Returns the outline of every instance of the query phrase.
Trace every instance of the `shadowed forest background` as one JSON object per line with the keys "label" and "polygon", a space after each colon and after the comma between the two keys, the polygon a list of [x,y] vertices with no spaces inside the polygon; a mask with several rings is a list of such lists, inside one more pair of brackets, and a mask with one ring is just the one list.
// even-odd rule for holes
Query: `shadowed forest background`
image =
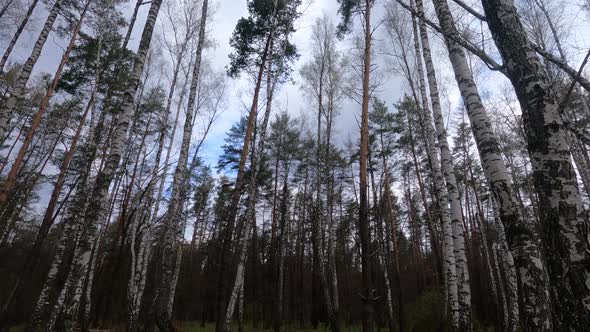
{"label": "shadowed forest background", "polygon": [[587,331],[590,324],[590,148],[588,80],[590,2],[550,0],[373,0],[0,0],[0,331],[389,331]]}

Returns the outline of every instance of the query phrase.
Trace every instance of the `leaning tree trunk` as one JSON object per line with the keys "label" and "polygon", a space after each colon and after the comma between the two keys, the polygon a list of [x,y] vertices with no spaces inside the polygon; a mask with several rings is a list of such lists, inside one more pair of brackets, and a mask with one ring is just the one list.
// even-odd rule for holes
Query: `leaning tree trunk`
{"label": "leaning tree trunk", "polygon": [[161,254],[161,275],[158,289],[157,320],[158,327],[162,330],[173,330],[170,312],[168,308],[172,306],[174,298],[173,278],[175,270],[180,268],[175,266],[177,262],[174,258],[175,250],[177,246],[176,242],[177,234],[183,232],[177,219],[181,208],[184,204],[186,189],[189,179],[189,175],[186,171],[193,126],[193,120],[197,106],[196,104],[197,90],[201,73],[201,61],[204,44],[208,0],[204,0],[202,5],[198,41],[195,62],[193,69],[188,99],[187,111],[185,119],[184,129],[179,158],[177,164],[173,178],[172,187],[172,193],[166,217],[164,221],[163,228],[164,233]]}
{"label": "leaning tree trunk", "polygon": [[[68,45],[62,57],[51,83],[42,99],[38,110],[33,117],[32,122],[20,148],[16,158],[8,174],[0,191],[0,205],[4,205],[8,197],[15,186],[18,173],[23,164],[25,155],[33,139],[36,130],[40,124],[43,116],[49,105],[49,101],[59,81],[60,76],[74,46],[91,1],[87,0],[74,29]],[[50,29],[47,26],[43,28],[48,30],[47,35]],[[36,44],[36,47],[43,48]],[[26,80],[23,84],[23,89],[26,82]],[[40,37],[44,34],[43,30]],[[37,52],[34,48],[33,52]],[[32,69],[32,65],[29,67]]]}
{"label": "leaning tree trunk", "polygon": [[249,113],[248,122],[240,156],[237,175],[230,199],[230,204],[226,220],[226,224],[221,232],[221,248],[219,251],[219,267],[217,285],[217,313],[216,332],[224,332],[225,302],[224,280],[228,251],[232,237],[235,220],[238,212],[239,203],[241,195],[241,188],[244,180],[246,159],[248,155],[250,142],[251,139],[258,106],[258,102],[263,75],[266,64],[270,46],[273,36],[271,32],[267,38],[258,71],[252,104]]}
{"label": "leaning tree trunk", "polygon": [[540,217],[550,282],[552,289],[556,328],[562,331],[580,331],[590,326],[590,243],[588,239],[589,223],[577,186],[576,175],[570,160],[570,149],[567,143],[566,130],[560,114],[559,103],[551,83],[526,34],[512,0],[482,0],[489,27],[498,49],[504,61],[507,75],[515,89],[523,114],[523,123],[526,131],[528,149],[533,167],[533,178],[539,199]]}
{"label": "leaning tree trunk", "polygon": [[34,271],[40,259],[42,246],[55,219],[54,213],[70,162],[72,158],[88,113],[94,103],[94,91],[90,100],[81,118],[69,148],[66,153],[62,162],[56,183],[52,192],[45,214],[34,241],[27,255],[17,278],[8,296],[3,305],[2,312],[5,312],[12,303],[13,299],[21,294],[22,288]]}
{"label": "leaning tree trunk", "polygon": [[[6,133],[7,132],[12,114],[16,107],[19,100],[23,96],[25,88],[34,67],[40,55],[48,36],[51,31],[58,14],[62,7],[63,0],[56,0],[45,22],[44,26],[39,35],[30,55],[24,64],[17,78],[11,93],[5,104],[0,106],[0,142],[4,141]],[[4,58],[0,65],[0,73],[3,69],[5,60]],[[32,7],[34,7],[39,0],[35,0],[31,5],[30,11],[32,12]],[[28,15],[25,19],[26,21],[30,15],[28,11]],[[7,54],[4,55],[7,59]]]}
{"label": "leaning tree trunk", "polygon": [[2,73],[4,69],[6,63],[14,47],[20,36],[23,32],[26,25],[30,19],[33,12],[37,5],[40,0],[33,0],[30,4],[28,9],[25,15],[21,21],[18,25],[16,31],[8,44],[2,57],[0,60],[0,73]]}
{"label": "leaning tree trunk", "polygon": [[86,271],[93,243],[97,234],[98,226],[97,222],[102,216],[106,215],[107,206],[108,190],[113,178],[119,163],[126,135],[134,108],[135,96],[143,70],[146,56],[149,49],[156,20],[162,0],[154,0],[151,4],[137,54],[135,58],[128,85],[124,94],[120,112],[115,126],[111,143],[111,149],[106,161],[104,168],[98,174],[84,214],[83,223],[85,228],[84,233],[79,245],[79,254],[75,256],[72,268],[77,274],[72,276],[73,280],[83,279],[82,271]]}
{"label": "leaning tree trunk", "polygon": [[[434,70],[430,57],[429,45],[422,49],[427,49],[425,58],[432,108],[432,113],[434,120],[436,136],[440,150],[441,164],[442,172],[445,177],[450,207],[450,215],[453,232],[453,243],[456,262],[457,273],[459,308],[459,329],[463,331],[468,331],[472,329],[471,298],[469,271],[465,250],[465,245],[462,210],[459,195],[452,157],[448,143],[447,135],[441,110],[439,97]],[[419,79],[420,93],[424,110],[424,121],[429,127],[432,120],[428,107],[428,98],[426,94],[426,85],[424,81],[424,72],[418,36],[414,34],[414,42],[417,58],[416,62],[417,66]]]}
{"label": "leaning tree trunk", "polygon": [[[491,123],[482,102],[463,50],[455,41],[459,36],[446,0],[434,0],[436,12],[443,31],[455,77],[466,107],[486,178],[499,205],[502,222],[507,227],[508,242],[515,257],[521,276],[521,281],[525,296],[525,305],[526,323],[529,328],[535,330],[551,330],[549,299],[546,276],[540,250],[536,242],[536,235],[529,223],[525,220],[519,205],[514,188],[501,155],[500,146],[492,129]],[[422,28],[424,56],[430,83],[431,93],[437,91],[435,74],[430,53],[425,27],[421,21]],[[440,114],[440,101],[436,106],[433,97],[433,106]],[[420,14],[422,18],[423,12],[420,7]],[[421,4],[421,0],[416,1]]]}
{"label": "leaning tree trunk", "polygon": [[[233,314],[238,300],[242,300],[243,294],[245,267],[247,256],[248,243],[251,236],[256,236],[254,227],[256,220],[256,205],[258,197],[258,189],[257,182],[265,150],[266,134],[272,108],[272,101],[275,89],[278,82],[278,77],[281,73],[282,64],[285,55],[283,51],[280,57],[279,65],[275,74],[274,79],[266,81],[269,85],[267,93],[267,102],[262,123],[255,138],[258,142],[256,148],[252,149],[251,164],[251,169],[248,205],[243,233],[238,242],[238,250],[239,258],[236,276],[224,318],[224,331],[230,331]],[[268,71],[269,78],[271,78],[271,69],[270,67]]]}
{"label": "leaning tree trunk", "polygon": [[[445,298],[449,305],[449,309],[451,316],[451,323],[454,328],[458,328],[460,320],[460,306],[458,285],[457,266],[454,247],[454,236],[450,213],[448,206],[449,198],[448,190],[445,184],[436,146],[435,130],[433,126],[430,114],[428,100],[425,91],[425,84],[423,81],[423,73],[419,78],[419,84],[421,91],[421,100],[419,100],[414,88],[414,81],[411,79],[409,65],[405,62],[408,72],[407,78],[409,83],[412,88],[414,100],[417,106],[420,110],[419,116],[420,124],[425,141],[426,150],[430,164],[434,195],[438,201],[440,210],[439,213],[442,220],[443,242],[443,254],[445,274],[444,273],[445,285]],[[409,113],[406,113],[410,133],[412,131],[411,120]],[[414,40],[415,48],[418,40]],[[419,65],[418,70],[422,70]]]}

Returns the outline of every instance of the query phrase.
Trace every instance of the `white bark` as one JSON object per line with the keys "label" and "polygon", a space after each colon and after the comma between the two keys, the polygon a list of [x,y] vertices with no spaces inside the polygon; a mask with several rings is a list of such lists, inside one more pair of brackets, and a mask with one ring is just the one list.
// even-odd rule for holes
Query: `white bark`
{"label": "white bark", "polygon": [[500,261],[502,270],[498,270],[499,273],[503,272],[505,281],[504,285],[505,289],[500,290],[506,294],[504,300],[506,309],[505,314],[508,321],[507,327],[508,331],[517,331],[519,327],[519,302],[517,277],[517,273],[513,256],[509,249],[504,228],[496,204],[493,207],[498,242],[497,247],[497,259]]}
{"label": "white bark", "polygon": [[18,25],[16,30],[12,38],[8,44],[0,61],[0,73],[2,73],[4,69],[6,62],[12,51],[15,45],[23,31],[26,25],[30,19],[35,8],[39,1],[40,0],[33,0],[30,4],[25,15],[21,21]]}
{"label": "white bark", "polygon": [[178,219],[181,207],[183,206],[189,179],[189,174],[186,173],[193,126],[193,120],[197,106],[196,100],[201,72],[201,61],[204,44],[206,23],[208,7],[208,0],[203,0],[199,30],[198,43],[197,47],[189,92],[187,109],[179,157],[173,178],[172,187],[172,192],[168,209],[164,222],[161,264],[161,274],[160,283],[158,286],[158,298],[157,311],[159,326],[170,325],[171,317],[171,308],[174,300],[175,270],[181,267],[176,265],[178,259],[174,259],[174,254],[178,233],[182,233]]}
{"label": "white bark", "polygon": [[[460,312],[463,308],[460,308],[459,287],[458,283],[460,282],[458,272],[457,265],[462,261],[455,256],[459,253],[455,248],[455,244],[459,244],[456,240],[456,236],[455,232],[457,227],[453,225],[451,217],[453,211],[448,209],[447,202],[450,202],[448,189],[444,182],[438,154],[436,148],[435,129],[433,128],[432,119],[430,114],[429,105],[425,90],[425,86],[423,74],[419,74],[422,105],[419,106],[421,110],[422,118],[422,126],[425,132],[427,152],[431,163],[432,173],[435,186],[435,193],[440,205],[440,212],[443,222],[442,226],[443,230],[444,248],[443,247],[446,275],[446,281],[451,319],[452,324],[455,328],[459,328],[460,321],[461,317]],[[418,13],[423,13],[423,9],[421,0],[416,1]],[[421,60],[417,67],[422,72]],[[422,44],[424,50],[427,44]],[[416,45],[417,39],[414,40]]]}
{"label": "white bark", "polygon": [[524,29],[512,0],[487,0],[482,2],[492,35],[503,59],[507,75],[515,89],[521,108],[536,189],[539,199],[540,218],[550,281],[552,290],[555,318],[555,328],[561,331],[574,331],[586,329],[590,324],[590,255],[589,223],[587,213],[583,207],[574,170],[570,158],[571,150],[567,142],[566,129],[561,116],[558,98],[543,66],[536,55],[535,50]]}
{"label": "white bark", "polygon": [[502,311],[502,319],[503,317],[502,326],[503,331],[515,332],[515,330],[510,329],[510,323],[509,321],[510,313],[508,305],[506,298],[505,290],[502,275],[498,261],[500,258],[500,254],[499,245],[495,242],[492,246],[492,260],[494,264],[494,267],[497,272],[498,288],[497,290],[500,310]]}
{"label": "white bark", "polygon": [[499,204],[502,221],[509,229],[509,241],[512,251],[516,256],[523,285],[526,289],[525,311],[535,329],[551,329],[550,319],[549,302],[546,279],[540,251],[535,241],[535,235],[530,225],[526,222],[520,209],[514,188],[501,155],[499,143],[492,129],[491,123],[484,107],[463,50],[459,44],[455,42],[460,36],[454,24],[452,15],[445,0],[434,0],[435,8],[442,30],[445,34],[445,39],[456,80],[468,113],[473,133],[478,149],[486,178],[490,184],[493,194]]}
{"label": "white bark", "polygon": [[[453,246],[456,262],[459,302],[460,307],[459,310],[459,329],[467,331],[472,329],[471,306],[471,294],[470,287],[469,272],[465,250],[465,244],[462,212],[456,178],[454,172],[454,167],[450,150],[447,138],[447,134],[441,109],[437,83],[434,69],[430,53],[430,47],[427,39],[427,35],[422,34],[422,50],[424,50],[424,57],[430,93],[430,100],[432,104],[432,111],[437,139],[440,151],[442,171],[446,181],[450,208],[450,215],[453,233]],[[418,42],[418,38],[415,34],[415,47],[417,58],[416,64],[418,71],[420,91],[424,113],[424,121],[430,126],[431,117],[428,108],[428,98],[426,94],[426,85],[424,81],[424,71],[422,63],[421,51]]]}
{"label": "white bark", "polygon": [[[3,142],[10,123],[11,116],[17,105],[18,100],[23,97],[24,92],[31,73],[40,55],[48,36],[51,31],[64,0],[56,0],[34,45],[31,53],[21,69],[20,73],[15,82],[12,92],[8,98],[5,105],[0,105],[0,142]],[[0,64],[0,72],[2,72],[4,65],[11,47],[9,46]],[[24,21],[26,22],[38,0],[34,0]],[[15,35],[16,39],[19,36]]]}

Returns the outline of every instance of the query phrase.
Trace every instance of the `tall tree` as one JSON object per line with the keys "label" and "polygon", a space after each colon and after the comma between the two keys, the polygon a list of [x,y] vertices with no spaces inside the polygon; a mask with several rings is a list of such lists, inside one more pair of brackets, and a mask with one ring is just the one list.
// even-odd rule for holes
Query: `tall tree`
{"label": "tall tree", "polygon": [[376,298],[372,284],[370,250],[369,217],[369,208],[367,174],[368,140],[368,124],[369,102],[370,95],[369,86],[371,67],[371,46],[372,42],[371,11],[374,0],[339,0],[340,7],[339,11],[342,16],[342,21],[338,27],[341,35],[349,30],[354,12],[358,11],[362,14],[364,36],[363,59],[362,93],[360,138],[359,181],[360,202],[359,211],[359,236],[361,244],[363,289],[361,297],[363,304],[363,332],[372,332],[374,329],[374,306]]}
{"label": "tall tree", "polygon": [[[22,67],[13,87],[10,95],[4,105],[0,105],[0,142],[4,141],[10,122],[11,117],[19,99],[23,97],[24,90],[34,67],[40,55],[44,45],[52,29],[56,19],[63,5],[64,0],[56,0],[51,9],[43,27],[34,45],[31,53]],[[0,71],[3,71],[4,66],[10,52],[14,45],[11,41],[12,45],[5,52],[3,59],[0,63]],[[38,1],[38,0],[32,2],[23,23],[26,23]],[[19,37],[15,34],[14,38]],[[13,39],[15,43],[17,40]]]}
{"label": "tall tree", "polygon": [[187,110],[180,153],[172,184],[172,194],[164,223],[163,247],[161,261],[162,266],[158,297],[158,317],[157,322],[158,326],[162,331],[166,330],[173,331],[170,306],[172,304],[175,290],[172,286],[172,281],[173,271],[178,267],[174,266],[174,254],[177,246],[176,241],[178,234],[182,232],[178,218],[180,209],[184,204],[184,199],[189,175],[186,171],[188,156],[192,133],[194,113],[196,108],[197,89],[201,72],[201,59],[203,50],[205,43],[205,35],[206,23],[208,12],[208,0],[202,0],[201,16],[195,62],[193,68],[189,92]]}
{"label": "tall tree", "polygon": [[583,208],[580,193],[576,184],[576,176],[570,158],[570,151],[566,136],[566,128],[560,115],[560,103],[548,78],[547,74],[526,34],[513,1],[493,1],[487,0],[482,2],[490,30],[506,67],[506,73],[515,89],[523,114],[523,121],[532,165],[535,188],[539,198],[540,218],[550,281],[556,321],[555,328],[572,331],[582,329],[588,325],[590,306],[590,266],[586,263],[590,258],[589,244],[587,238],[588,218]]}
{"label": "tall tree", "polygon": [[[237,173],[227,218],[224,226],[221,250],[219,251],[220,259],[219,274],[217,292],[217,318],[216,331],[220,332],[224,330],[226,302],[224,290],[224,279],[228,250],[234,229],[235,220],[238,213],[238,205],[240,200],[245,171],[245,166],[257,112],[259,95],[263,77],[274,40],[282,36],[287,36],[294,31],[294,21],[298,15],[297,10],[300,0],[283,1],[272,0],[250,0],[248,4],[249,17],[239,19],[229,44],[236,50],[230,56],[231,63],[228,72],[229,76],[236,76],[252,67],[257,68],[257,72],[254,93],[249,113],[246,131],[240,155]],[[285,39],[285,59],[291,59],[296,56],[296,48]],[[285,61],[285,65],[289,62]]]}

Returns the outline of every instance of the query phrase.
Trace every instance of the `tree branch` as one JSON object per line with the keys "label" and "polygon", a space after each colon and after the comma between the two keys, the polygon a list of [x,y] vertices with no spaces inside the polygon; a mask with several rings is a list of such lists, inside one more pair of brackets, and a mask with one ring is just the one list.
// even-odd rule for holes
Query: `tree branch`
{"label": "tree branch", "polygon": [[499,71],[505,75],[505,68],[494,60],[482,50],[475,46],[471,43],[463,38],[459,37],[452,36],[445,34],[441,28],[433,22],[423,16],[418,14],[415,10],[400,0],[396,0],[402,7],[424,22],[436,31],[446,37],[457,43],[467,50],[481,59],[486,65],[489,69],[495,71]]}
{"label": "tree branch", "polygon": [[566,128],[567,129],[575,135],[579,140],[580,141],[587,145],[590,145],[590,137],[583,131],[575,127],[571,122],[565,121],[563,123]]}
{"label": "tree branch", "polygon": [[546,51],[537,45],[533,43],[533,47],[537,53],[547,60],[551,62],[562,70],[570,76],[574,80],[578,83],[586,90],[590,93],[590,81],[580,75],[582,73],[577,71],[568,64],[562,60],[550,53]]}
{"label": "tree branch", "polygon": [[461,0],[453,0],[454,2],[472,15],[478,19],[482,21],[487,22],[487,18],[482,14],[478,12],[474,9],[472,8]]}

